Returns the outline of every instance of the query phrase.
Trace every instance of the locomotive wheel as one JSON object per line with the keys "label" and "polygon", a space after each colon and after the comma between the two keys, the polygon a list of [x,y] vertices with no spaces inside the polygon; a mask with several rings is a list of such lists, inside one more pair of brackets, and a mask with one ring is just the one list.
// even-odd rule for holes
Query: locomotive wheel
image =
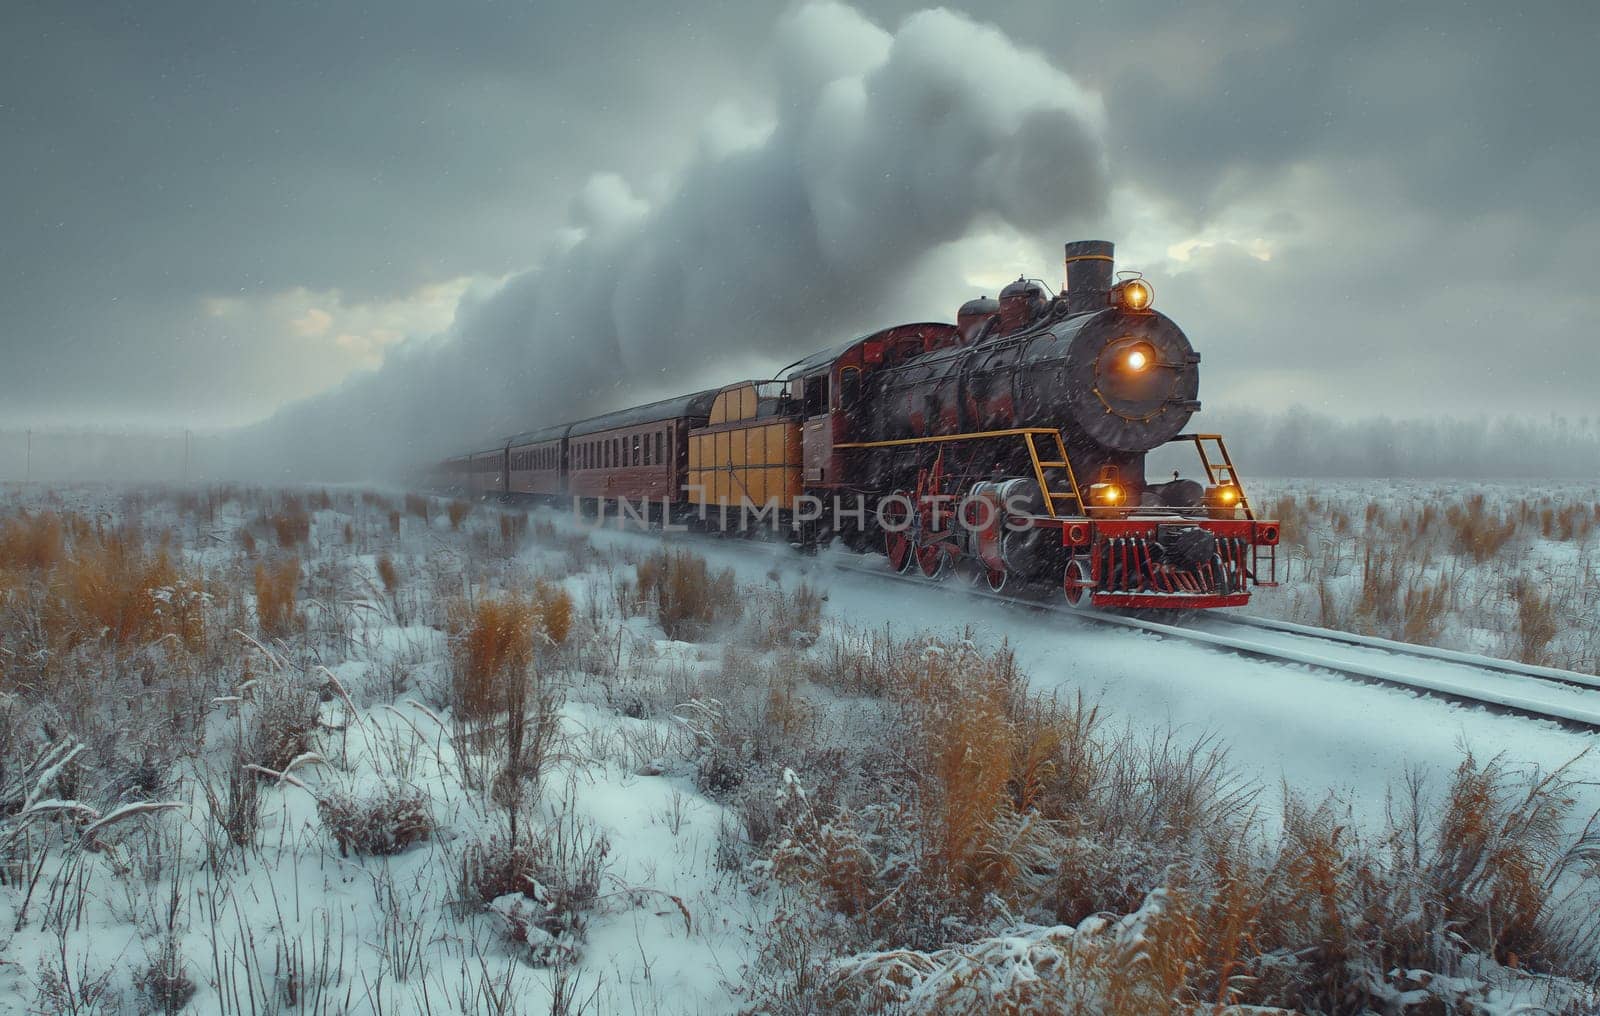
{"label": "locomotive wheel", "polygon": [[933,543],[917,548],[916,555],[918,564],[922,574],[930,580],[941,581],[947,577],[953,566],[953,555],[944,543]]}
{"label": "locomotive wheel", "polygon": [[1093,587],[1090,569],[1084,558],[1074,557],[1065,566],[1063,581],[1063,590],[1067,604],[1074,609],[1088,609],[1091,605],[1091,591]]}
{"label": "locomotive wheel", "polygon": [[893,572],[902,573],[908,571],[916,557],[909,525],[909,513],[902,502],[892,500],[884,503],[880,509],[884,522],[893,528],[884,530],[885,552]]}
{"label": "locomotive wheel", "polygon": [[1009,571],[984,567],[982,570],[986,586],[991,592],[999,593],[1007,586]]}

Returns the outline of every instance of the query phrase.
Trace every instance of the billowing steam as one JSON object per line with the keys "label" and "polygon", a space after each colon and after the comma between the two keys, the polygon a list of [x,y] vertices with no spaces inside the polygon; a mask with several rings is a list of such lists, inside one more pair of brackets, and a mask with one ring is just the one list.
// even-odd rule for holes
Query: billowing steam
{"label": "billowing steam", "polygon": [[[595,176],[574,202],[574,242],[484,297],[464,301],[448,334],[404,347],[377,370],[277,414],[253,435],[265,445],[287,450],[297,473],[367,477],[404,468],[517,431],[607,410],[642,399],[727,381],[754,363],[770,369],[852,336],[846,326],[892,324],[874,319],[874,301],[916,267],[921,255],[984,224],[1005,223],[1030,234],[1100,215],[1109,190],[1098,100],[1034,51],[1020,47],[996,30],[943,10],[918,12],[891,34],[837,3],[810,3],[795,10],[778,24],[779,86],[772,129],[756,142],[704,153],[686,167],[666,196],[652,205],[614,175]],[[949,314],[966,293],[952,293]]]}

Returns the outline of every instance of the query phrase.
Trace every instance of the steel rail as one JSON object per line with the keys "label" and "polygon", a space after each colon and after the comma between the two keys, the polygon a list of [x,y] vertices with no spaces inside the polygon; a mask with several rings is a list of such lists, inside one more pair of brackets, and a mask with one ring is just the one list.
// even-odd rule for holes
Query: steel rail
{"label": "steel rail", "polygon": [[[1360,662],[1242,639],[1185,626],[1072,608],[1042,598],[995,592],[958,583],[939,582],[864,565],[835,562],[829,564],[833,568],[955,595],[972,595],[1002,603],[1026,607],[1095,624],[1120,627],[1199,644],[1253,658],[1289,662],[1344,675],[1366,682],[1408,689],[1462,704],[1487,706],[1511,714],[1555,722],[1567,728],[1589,732],[1600,731],[1600,698],[1593,709],[1559,703],[1535,702],[1513,693],[1465,687],[1428,675],[1408,674]],[[1476,667],[1475,657],[1472,661],[1446,661]],[[1403,642],[1395,645],[1414,648]]]}
{"label": "steel rail", "polygon": [[1562,669],[1533,665],[1476,654],[1363,635],[1251,615],[1217,614],[1207,616],[1204,620],[1278,631],[1355,646],[1379,649],[1392,653],[1467,665],[1482,670],[1495,671],[1600,691],[1600,677]]}

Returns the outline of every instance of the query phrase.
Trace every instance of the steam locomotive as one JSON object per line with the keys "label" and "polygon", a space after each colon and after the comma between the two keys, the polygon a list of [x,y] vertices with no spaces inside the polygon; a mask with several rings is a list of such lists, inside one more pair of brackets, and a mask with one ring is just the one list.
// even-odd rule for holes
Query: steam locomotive
{"label": "steam locomotive", "polygon": [[[1058,295],[1026,277],[961,307],[955,323],[915,323],[892,326],[802,359],[770,379],[750,380],[519,435],[438,465],[435,485],[471,495],[572,500],[579,508],[718,530],[749,530],[752,516],[812,547],[838,538],[858,550],[882,552],[890,568],[939,580],[958,573],[997,592],[1015,583],[1058,583],[1069,606],[1190,609],[1243,605],[1252,585],[1276,585],[1277,521],[1258,518],[1220,434],[1183,431],[1198,409],[1199,356],[1177,324],[1153,308],[1154,287],[1138,273],[1115,274],[1112,243],[1080,240],[1065,246],[1066,284]],[[1155,481],[1146,475],[1147,454],[1168,443],[1192,444],[1198,461],[1195,477]]]}

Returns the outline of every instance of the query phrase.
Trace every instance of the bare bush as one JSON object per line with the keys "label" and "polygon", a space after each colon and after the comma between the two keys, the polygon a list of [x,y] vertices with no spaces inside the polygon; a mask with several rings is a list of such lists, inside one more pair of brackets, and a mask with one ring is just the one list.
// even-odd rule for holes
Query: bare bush
{"label": "bare bush", "polygon": [[475,901],[497,917],[508,940],[527,946],[534,960],[550,964],[575,953],[585,934],[588,913],[598,904],[609,844],[604,837],[565,816],[537,836],[497,835],[471,845],[464,851],[460,876],[460,898],[466,901]]}
{"label": "bare bush", "polygon": [[351,851],[365,855],[393,855],[432,835],[434,824],[426,794],[415,788],[391,782],[369,792],[358,794],[341,790],[326,791],[318,796],[317,811],[323,824],[338,845],[341,856],[348,856]]}
{"label": "bare bush", "polygon": [[637,597],[640,602],[652,607],[657,620],[669,638],[690,639],[702,637],[715,625],[736,618],[741,610],[732,569],[712,570],[703,557],[684,551],[663,550],[650,555],[637,566]]}

